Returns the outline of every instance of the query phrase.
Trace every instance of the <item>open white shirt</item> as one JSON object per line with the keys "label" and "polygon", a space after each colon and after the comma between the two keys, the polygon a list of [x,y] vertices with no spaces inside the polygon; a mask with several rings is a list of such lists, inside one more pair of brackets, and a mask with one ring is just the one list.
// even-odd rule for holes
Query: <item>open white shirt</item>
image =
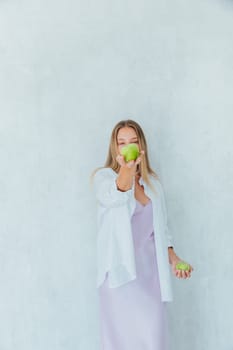
{"label": "open white shirt", "polygon": [[[134,193],[134,186],[128,191],[122,192],[117,189],[116,183],[117,173],[110,168],[102,168],[95,173],[94,180],[94,191],[97,202],[97,288],[103,283],[108,271],[109,285],[110,288],[115,288],[124,284],[137,278],[136,273],[135,256],[131,225],[131,220],[136,204]],[[144,187],[145,194],[151,199],[153,210],[153,217],[154,237],[162,301],[166,302],[173,300],[168,250],[168,246],[173,246],[171,234],[169,232],[167,224],[167,216],[165,200],[161,182],[150,175],[150,180],[156,190],[156,195],[142,179],[138,180]]]}

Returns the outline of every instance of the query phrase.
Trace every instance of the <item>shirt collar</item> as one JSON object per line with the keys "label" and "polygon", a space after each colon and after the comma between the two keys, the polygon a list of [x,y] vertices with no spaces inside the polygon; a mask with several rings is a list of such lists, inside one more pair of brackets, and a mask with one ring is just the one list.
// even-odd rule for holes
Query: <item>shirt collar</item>
{"label": "shirt collar", "polygon": [[146,190],[148,186],[146,183],[146,182],[143,181],[142,177],[140,177],[139,182],[140,185],[143,185],[144,189]]}

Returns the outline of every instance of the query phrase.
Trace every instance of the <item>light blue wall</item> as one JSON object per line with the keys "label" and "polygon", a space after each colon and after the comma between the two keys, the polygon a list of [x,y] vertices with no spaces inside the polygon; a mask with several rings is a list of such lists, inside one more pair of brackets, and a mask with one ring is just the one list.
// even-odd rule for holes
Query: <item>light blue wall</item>
{"label": "light blue wall", "polygon": [[104,164],[111,130],[118,120],[130,117],[141,123],[148,139],[151,162],[161,177],[167,200],[169,223],[174,239],[177,254],[192,263],[195,269],[192,279],[185,281],[173,279],[175,301],[168,306],[171,341],[170,350],[233,350],[232,324],[233,290],[232,256],[233,134],[233,6],[232,1],[209,0],[190,2],[180,0],[166,1],[138,1],[124,0],[78,1],[30,0],[12,1],[2,0],[0,4],[0,157],[1,161],[0,184],[0,350],[99,350],[98,300],[95,288],[95,244],[96,240],[94,203],[89,188],[89,175],[94,167]]}

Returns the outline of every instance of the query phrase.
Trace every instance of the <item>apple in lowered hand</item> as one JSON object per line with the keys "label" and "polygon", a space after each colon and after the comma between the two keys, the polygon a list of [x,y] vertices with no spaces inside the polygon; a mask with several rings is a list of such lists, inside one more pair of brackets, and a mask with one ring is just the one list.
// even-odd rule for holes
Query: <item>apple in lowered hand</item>
{"label": "apple in lowered hand", "polygon": [[188,271],[190,267],[190,265],[184,262],[180,262],[176,264],[176,268],[177,270]]}
{"label": "apple in lowered hand", "polygon": [[139,154],[139,149],[137,145],[138,144],[133,143],[129,143],[131,144],[126,145],[121,148],[120,152],[124,157],[125,161],[128,162],[132,160],[136,160],[138,158]]}

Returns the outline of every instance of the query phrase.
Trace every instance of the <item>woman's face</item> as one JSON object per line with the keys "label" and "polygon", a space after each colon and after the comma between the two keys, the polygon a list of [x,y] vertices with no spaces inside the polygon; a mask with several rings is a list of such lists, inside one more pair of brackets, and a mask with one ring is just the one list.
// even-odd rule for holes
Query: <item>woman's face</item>
{"label": "woman's face", "polygon": [[136,143],[139,147],[139,141],[137,135],[135,131],[132,127],[121,127],[123,128],[119,129],[117,136],[117,139],[118,153],[120,153],[121,148],[126,145],[130,143]]}

